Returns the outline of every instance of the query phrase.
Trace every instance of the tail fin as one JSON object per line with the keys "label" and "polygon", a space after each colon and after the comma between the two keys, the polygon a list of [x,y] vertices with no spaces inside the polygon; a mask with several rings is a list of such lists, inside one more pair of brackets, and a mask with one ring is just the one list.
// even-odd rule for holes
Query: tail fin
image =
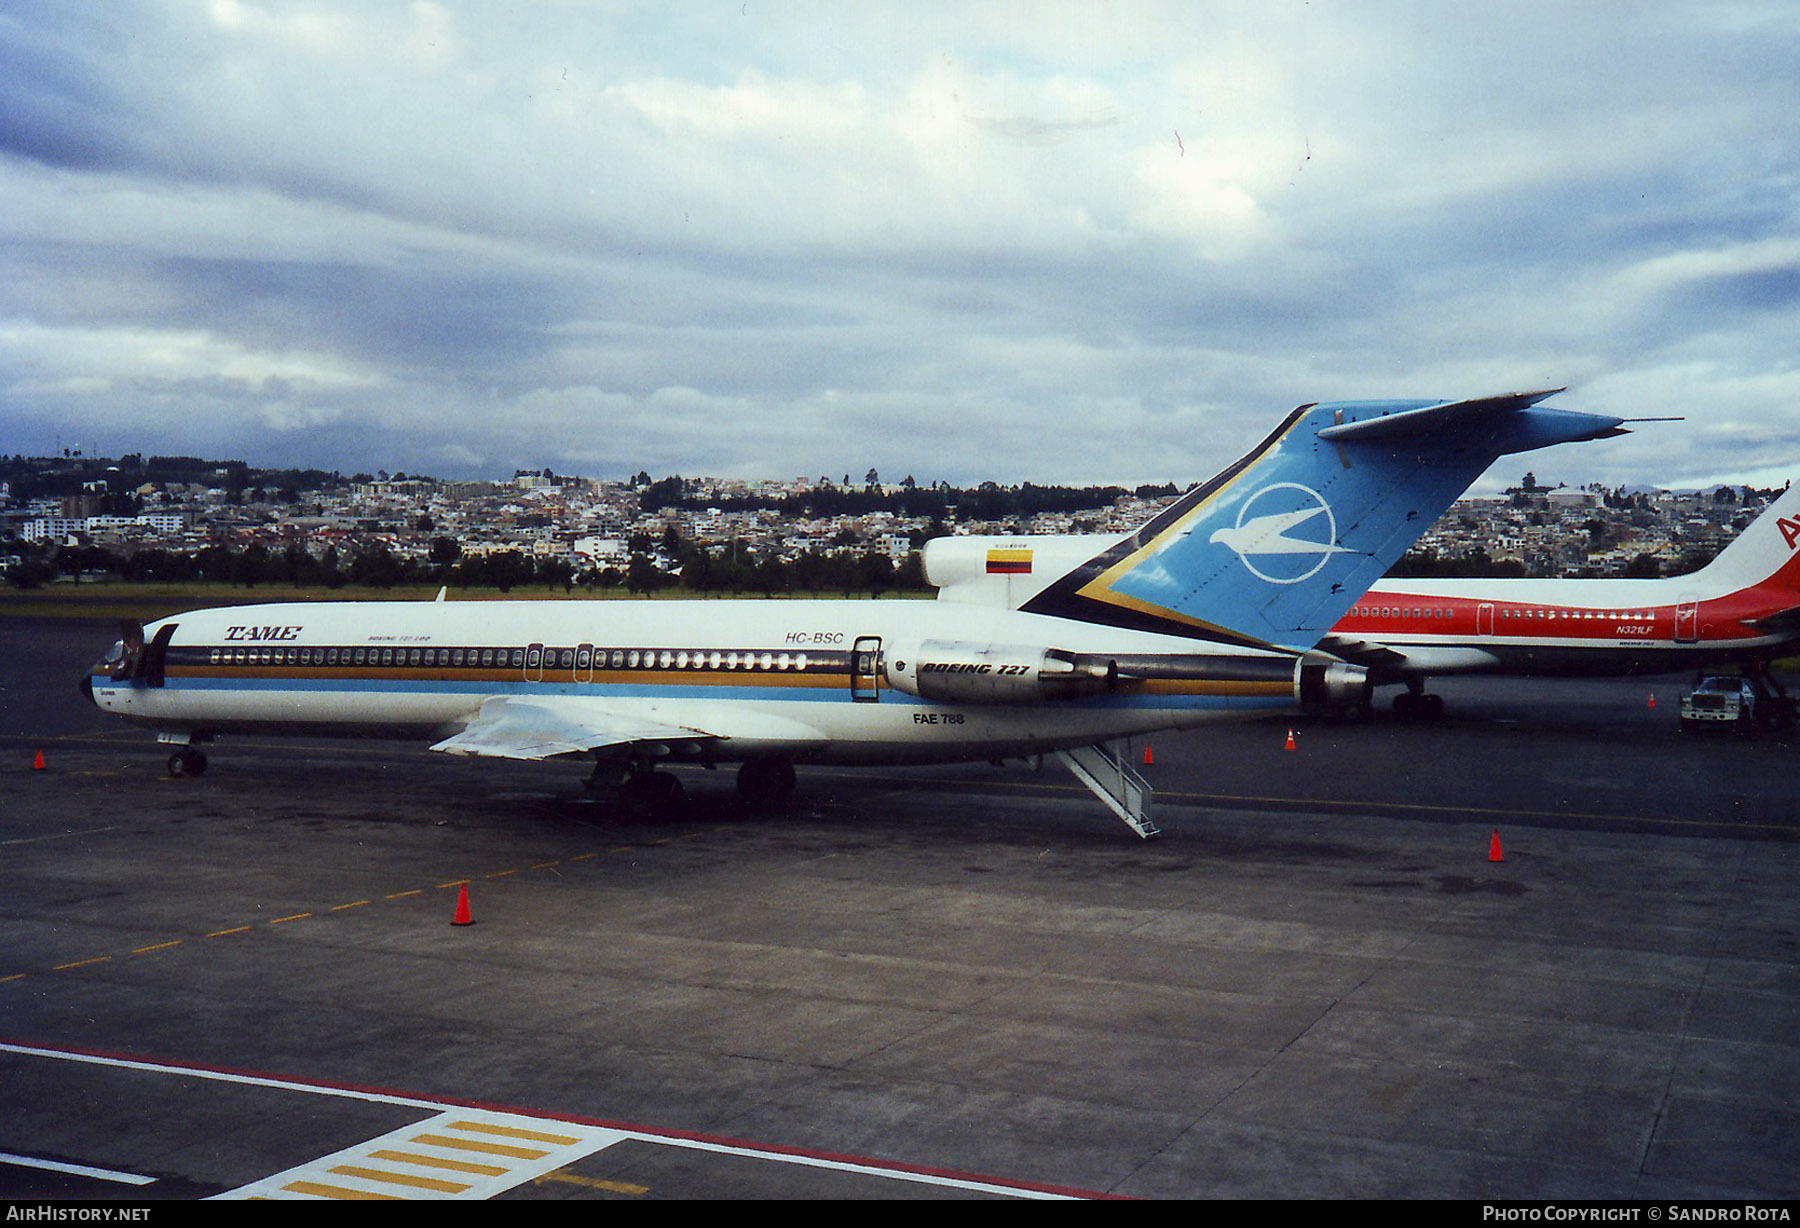
{"label": "tail fin", "polygon": [[1791,485],[1762,511],[1733,541],[1700,571],[1682,579],[1685,584],[1711,595],[1724,595],[1756,586],[1791,593],[1800,593],[1800,490]]}
{"label": "tail fin", "polygon": [[1021,607],[1027,611],[1222,642],[1302,651],[1310,648],[1496,458],[1505,454],[1624,433],[1620,419],[1536,407],[1553,390],[1456,402],[1396,401],[1322,403],[1298,408],[1256,449],[1182,498],[1135,534],[1103,551],[1037,593]]}

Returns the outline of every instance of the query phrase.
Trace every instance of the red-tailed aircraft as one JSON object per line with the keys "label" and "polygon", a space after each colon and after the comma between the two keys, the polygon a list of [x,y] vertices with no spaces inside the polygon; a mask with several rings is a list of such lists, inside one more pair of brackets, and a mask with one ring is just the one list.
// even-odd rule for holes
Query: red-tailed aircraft
{"label": "red-tailed aircraft", "polygon": [[1408,688],[1394,700],[1397,715],[1432,716],[1442,711],[1442,699],[1423,689],[1430,676],[1475,673],[1533,676],[1611,676],[1669,673],[1727,665],[1744,667],[1761,685],[1773,687],[1763,668],[1771,658],[1800,649],[1800,489],[1789,487],[1707,566],[1688,575],[1659,579],[1382,579],[1337,622],[1317,648],[1366,668],[1374,685],[1402,683]]}

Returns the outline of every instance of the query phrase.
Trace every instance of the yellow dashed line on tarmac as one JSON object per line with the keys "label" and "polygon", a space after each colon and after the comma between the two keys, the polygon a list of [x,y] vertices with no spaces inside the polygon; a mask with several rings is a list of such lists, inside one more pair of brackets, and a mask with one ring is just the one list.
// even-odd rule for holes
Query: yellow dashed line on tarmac
{"label": "yellow dashed line on tarmac", "polygon": [[635,1196],[640,1196],[649,1192],[649,1186],[585,1177],[577,1174],[560,1171],[555,1171],[534,1179],[536,1184],[559,1183],[575,1185],[579,1187]]}
{"label": "yellow dashed line on tarmac", "polygon": [[100,956],[55,966],[53,971],[62,971],[110,961],[111,956]]}
{"label": "yellow dashed line on tarmac", "polygon": [[[524,868],[525,872],[552,870],[566,863],[576,863],[602,856],[600,852],[590,851],[572,855],[568,858],[536,863]],[[66,971],[110,961],[113,956],[103,955],[52,966],[51,971]],[[130,954],[141,955],[170,949],[182,945],[186,939],[174,939],[133,949]],[[639,845],[616,846],[606,851],[611,854],[629,854],[647,847],[659,847],[672,843],[668,837]],[[260,924],[271,926],[318,918],[317,910],[286,915]],[[219,938],[252,932],[258,925],[242,925],[205,933],[204,938]],[[367,906],[373,901],[365,899],[329,906],[325,913],[336,913]],[[402,900],[426,894],[424,887],[386,894],[382,898],[389,901]],[[484,880],[495,880],[515,876],[523,871],[516,867],[484,874]],[[466,886],[473,880],[465,878],[437,884],[439,890]],[[0,975],[0,984],[27,978],[31,973],[18,972]],[[693,833],[679,838],[690,839],[705,833]]]}

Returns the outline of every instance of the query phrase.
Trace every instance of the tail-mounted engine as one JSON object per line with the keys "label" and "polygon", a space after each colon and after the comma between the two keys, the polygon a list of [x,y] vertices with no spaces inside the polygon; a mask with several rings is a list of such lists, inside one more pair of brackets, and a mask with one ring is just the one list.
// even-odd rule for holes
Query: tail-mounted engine
{"label": "tail-mounted engine", "polygon": [[1335,709],[1370,703],[1372,688],[1366,669],[1323,654],[1314,653],[1303,656],[1296,670],[1296,688],[1302,706]]}
{"label": "tail-mounted engine", "polygon": [[1112,658],[1037,647],[940,641],[927,641],[912,647],[900,647],[886,655],[886,679],[895,689],[933,701],[964,703],[1017,703],[1078,698],[1109,693],[1120,689],[1119,665]]}

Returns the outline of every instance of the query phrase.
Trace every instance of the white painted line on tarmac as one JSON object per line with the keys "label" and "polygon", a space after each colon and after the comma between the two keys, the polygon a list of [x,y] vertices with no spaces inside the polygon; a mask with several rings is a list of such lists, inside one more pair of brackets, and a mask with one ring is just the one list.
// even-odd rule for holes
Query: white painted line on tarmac
{"label": "white painted line on tarmac", "polygon": [[0,1163],[93,1178],[131,1185],[146,1185],[154,1183],[157,1178],[94,1167],[65,1163],[8,1153],[0,1153]]}
{"label": "white painted line on tarmac", "polygon": [[[878,1178],[1026,1199],[1087,1199],[1093,1193],[987,1180],[963,1174],[887,1165],[874,1161],[669,1132],[455,1105],[449,1102],[321,1083],[300,1082],[198,1066],[168,1064],[96,1053],[0,1042],[0,1052],[86,1063],[415,1108],[431,1113],[425,1121],[215,1197],[226,1198],[485,1198],[625,1140],[743,1157],[774,1163],[855,1173]],[[311,1183],[341,1192],[287,1189],[293,1183]],[[542,1151],[542,1155],[508,1154],[512,1152]]]}

